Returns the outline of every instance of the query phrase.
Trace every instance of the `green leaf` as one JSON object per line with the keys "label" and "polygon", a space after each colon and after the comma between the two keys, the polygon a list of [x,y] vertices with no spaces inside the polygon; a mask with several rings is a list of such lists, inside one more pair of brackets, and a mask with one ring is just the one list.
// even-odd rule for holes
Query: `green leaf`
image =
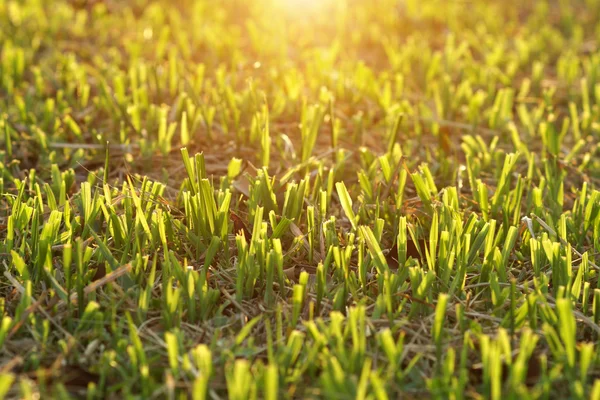
{"label": "green leaf", "polygon": [[235,342],[236,345],[240,346],[243,342],[250,334],[255,325],[259,323],[262,320],[263,316],[259,315],[246,323],[242,328],[238,334],[236,335]]}
{"label": "green leaf", "polygon": [[336,183],[336,188],[340,201],[342,207],[353,228],[353,229],[357,229],[357,219],[352,208],[352,200],[343,181]]}

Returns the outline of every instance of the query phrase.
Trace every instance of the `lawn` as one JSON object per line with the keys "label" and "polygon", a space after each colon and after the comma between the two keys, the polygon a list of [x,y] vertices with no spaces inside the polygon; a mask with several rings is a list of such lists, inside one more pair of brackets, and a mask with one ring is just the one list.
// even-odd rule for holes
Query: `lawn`
{"label": "lawn", "polygon": [[387,399],[600,399],[600,0],[178,0],[0,0],[0,398],[47,399]]}

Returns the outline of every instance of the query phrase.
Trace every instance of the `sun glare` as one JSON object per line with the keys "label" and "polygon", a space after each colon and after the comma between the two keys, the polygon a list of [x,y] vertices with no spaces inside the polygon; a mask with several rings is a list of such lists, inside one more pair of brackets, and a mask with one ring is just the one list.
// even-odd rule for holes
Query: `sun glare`
{"label": "sun glare", "polygon": [[316,9],[324,5],[328,1],[324,0],[278,0],[287,8],[293,11],[301,12],[302,11],[311,11]]}

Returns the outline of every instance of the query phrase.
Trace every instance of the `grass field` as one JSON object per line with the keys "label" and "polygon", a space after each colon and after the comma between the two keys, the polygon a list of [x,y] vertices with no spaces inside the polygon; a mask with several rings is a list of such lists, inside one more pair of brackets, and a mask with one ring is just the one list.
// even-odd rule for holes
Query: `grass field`
{"label": "grass field", "polygon": [[0,397],[32,399],[101,398],[285,399],[300,398],[353,399],[600,399],[600,0],[545,1],[439,0],[1,0],[0,5]]}

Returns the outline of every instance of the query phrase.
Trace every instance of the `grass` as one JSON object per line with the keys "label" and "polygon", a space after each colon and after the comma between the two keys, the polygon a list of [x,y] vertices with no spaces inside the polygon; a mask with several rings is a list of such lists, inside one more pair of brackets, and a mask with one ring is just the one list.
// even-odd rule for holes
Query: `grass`
{"label": "grass", "polygon": [[600,0],[553,1],[329,0],[299,3],[289,0],[184,0],[174,3],[164,0],[5,0],[0,5],[0,398],[267,398],[600,399],[600,157]]}

